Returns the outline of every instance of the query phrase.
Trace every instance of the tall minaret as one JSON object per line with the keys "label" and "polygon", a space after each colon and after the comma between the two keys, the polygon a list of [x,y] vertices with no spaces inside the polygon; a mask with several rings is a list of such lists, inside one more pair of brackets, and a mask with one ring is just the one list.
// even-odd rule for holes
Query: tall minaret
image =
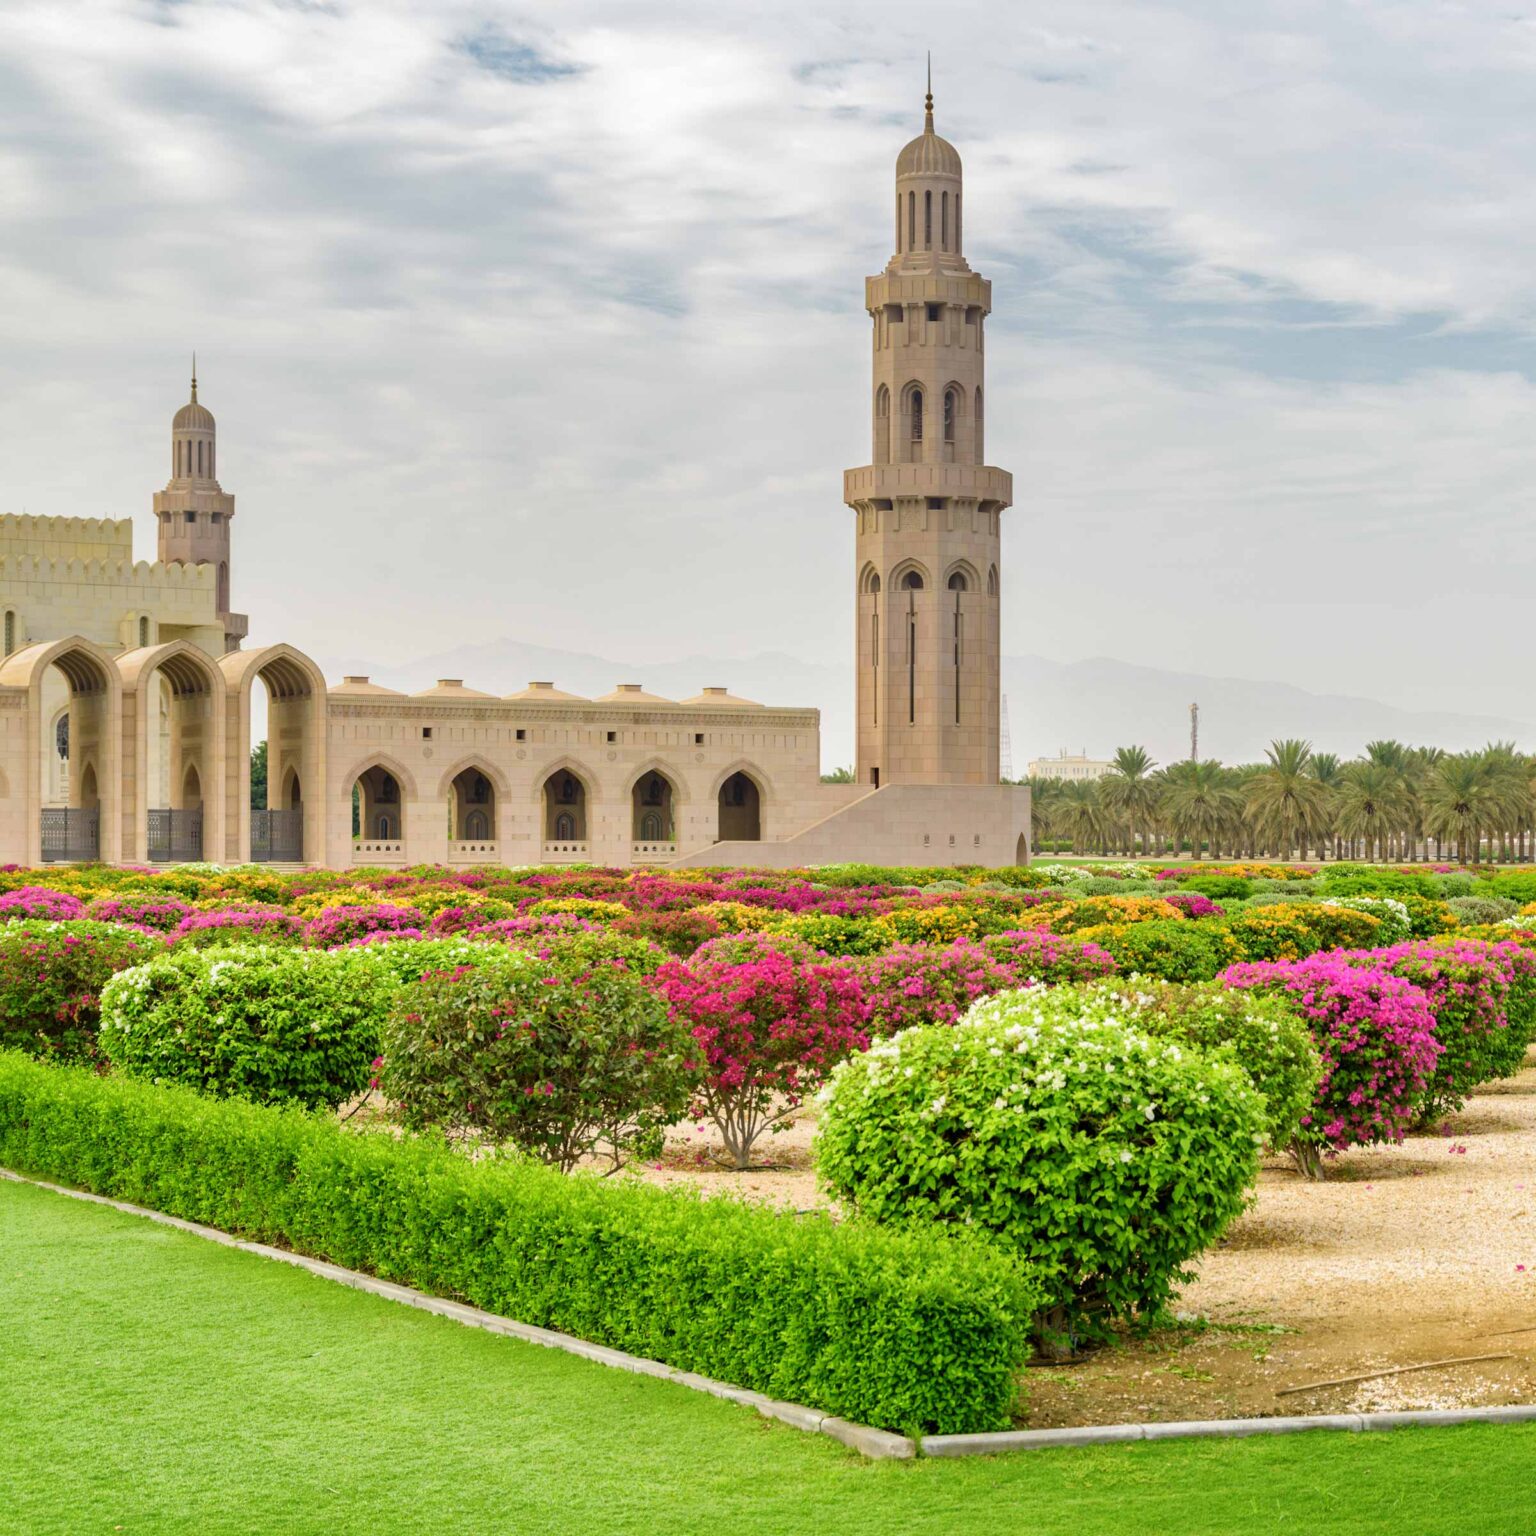
{"label": "tall minaret", "polygon": [[999,776],[999,516],[1012,500],[1011,474],[984,464],[984,322],[990,310],[991,284],[972,271],[963,257],[962,170],[958,151],[935,133],[931,79],[922,134],[902,149],[896,164],[896,251],[883,273],[866,279],[866,307],[873,322],[872,464],[845,472],[845,501],[857,513],[857,774],[865,784],[996,784]]}
{"label": "tall minaret", "polygon": [[153,505],[158,524],[160,561],[215,565],[217,569],[217,609],[225,628],[226,649],[237,650],[247,631],[247,616],[230,612],[230,527],[235,513],[235,496],[223,492],[216,477],[216,425],[214,416],[199,400],[194,356],[189,402],[178,410],[172,422],[172,475],[164,490],[154,494]]}

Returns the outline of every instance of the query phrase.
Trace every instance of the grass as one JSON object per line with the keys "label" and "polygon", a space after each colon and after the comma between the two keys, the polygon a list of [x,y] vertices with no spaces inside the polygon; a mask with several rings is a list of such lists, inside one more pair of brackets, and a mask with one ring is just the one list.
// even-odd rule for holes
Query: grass
{"label": "grass", "polygon": [[1499,1426],[1090,1448],[960,1462],[866,1463],[838,1446],[690,1391],[472,1330],[168,1228],[28,1187],[0,1183],[0,1532],[52,1533],[429,1532],[683,1536],[998,1532],[1051,1536],[1204,1536],[1208,1533],[1433,1536],[1536,1532],[1520,1496],[1536,1453],[1536,1427]]}

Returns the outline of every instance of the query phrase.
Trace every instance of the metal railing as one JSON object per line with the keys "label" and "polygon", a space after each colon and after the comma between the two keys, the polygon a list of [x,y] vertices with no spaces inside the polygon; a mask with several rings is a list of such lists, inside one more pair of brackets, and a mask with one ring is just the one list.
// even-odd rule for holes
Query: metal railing
{"label": "metal railing", "polygon": [[151,863],[199,862],[203,855],[203,813],[201,809],[176,809],[160,808],[148,810],[148,858]]}
{"label": "metal railing", "polygon": [[90,861],[98,859],[100,851],[100,821],[98,808],[74,808],[48,807],[41,810],[41,858],[44,863]]}
{"label": "metal railing", "polygon": [[251,817],[251,844],[250,857],[252,862],[303,862],[303,809],[290,809],[253,810]]}

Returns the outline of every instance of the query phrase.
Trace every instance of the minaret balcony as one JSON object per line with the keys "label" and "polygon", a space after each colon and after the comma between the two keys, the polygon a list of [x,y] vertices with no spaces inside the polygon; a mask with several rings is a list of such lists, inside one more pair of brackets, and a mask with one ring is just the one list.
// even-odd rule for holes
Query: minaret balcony
{"label": "minaret balcony", "polygon": [[872,500],[920,496],[965,497],[1006,506],[1012,503],[1012,477],[1010,472],[991,466],[950,463],[915,462],[872,465],[846,470],[844,476],[844,502],[851,505]]}

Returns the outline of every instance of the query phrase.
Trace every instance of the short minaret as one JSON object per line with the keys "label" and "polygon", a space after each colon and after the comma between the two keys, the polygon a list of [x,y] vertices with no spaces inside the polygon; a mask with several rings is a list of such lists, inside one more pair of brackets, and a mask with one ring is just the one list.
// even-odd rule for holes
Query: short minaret
{"label": "short minaret", "polygon": [[177,411],[172,424],[172,475],[164,490],[154,494],[153,505],[158,525],[158,558],[165,563],[209,564],[217,567],[217,608],[225,629],[226,649],[237,650],[247,631],[247,616],[230,612],[230,580],[231,526],[235,511],[235,496],[223,492],[216,477],[216,425],[214,416],[199,400],[194,356],[189,402]]}
{"label": "short minaret", "polygon": [[866,307],[873,323],[872,464],[845,472],[844,499],[857,515],[857,775],[865,784],[996,784],[999,776],[999,517],[1012,500],[1011,474],[984,464],[984,330],[992,285],[971,270],[963,255],[962,166],[956,149],[935,133],[931,81],[923,131],[897,157],[895,200],[896,251],[882,274],[866,279]]}

